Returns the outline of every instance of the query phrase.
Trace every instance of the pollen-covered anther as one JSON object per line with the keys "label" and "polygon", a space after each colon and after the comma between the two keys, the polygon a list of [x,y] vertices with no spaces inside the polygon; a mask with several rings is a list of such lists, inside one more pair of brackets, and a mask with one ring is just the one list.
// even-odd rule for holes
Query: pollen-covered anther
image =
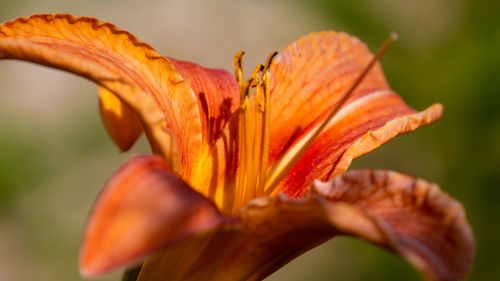
{"label": "pollen-covered anther", "polygon": [[264,74],[268,73],[269,69],[271,66],[274,59],[278,54],[278,53],[279,52],[275,51],[271,53],[266,60],[266,62],[263,71]]}
{"label": "pollen-covered anther", "polygon": [[243,69],[242,58],[245,53],[245,52],[241,50],[235,55],[233,63],[234,63],[235,73],[235,78],[240,85],[240,89],[241,91],[241,86],[243,74]]}

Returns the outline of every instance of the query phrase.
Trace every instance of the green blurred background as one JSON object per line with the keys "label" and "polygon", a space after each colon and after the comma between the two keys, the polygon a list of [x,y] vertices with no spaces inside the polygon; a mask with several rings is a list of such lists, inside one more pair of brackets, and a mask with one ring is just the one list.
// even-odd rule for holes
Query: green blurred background
{"label": "green blurred background", "polygon": [[[247,66],[262,62],[271,51],[280,49],[297,38],[310,32],[330,29],[347,31],[362,39],[374,51],[392,29],[397,31],[401,38],[381,60],[389,83],[413,108],[422,109],[434,102],[442,102],[445,106],[444,118],[437,123],[396,139],[383,147],[355,161],[354,168],[371,167],[393,169],[415,175],[436,182],[465,205],[468,217],[476,235],[478,247],[476,262],[468,280],[498,280],[500,273],[498,264],[500,249],[499,199],[500,165],[500,53],[500,1],[446,0],[371,0],[349,1],[305,0],[276,1],[186,0],[121,1],[0,0],[0,22],[34,13],[61,12],[97,17],[133,32],[142,40],[151,43],[161,54],[197,62],[206,66],[231,69],[233,55],[240,49],[247,50]],[[77,264],[79,242],[86,215],[100,188],[111,173],[130,153],[120,154],[107,137],[98,117],[95,85],[68,74],[20,62],[0,60],[0,280],[79,280]],[[275,280],[421,280],[420,276],[404,262],[380,249],[353,239],[337,238],[300,257],[268,279]],[[147,151],[147,146],[142,139],[134,151]],[[118,273],[101,280],[119,280]]]}

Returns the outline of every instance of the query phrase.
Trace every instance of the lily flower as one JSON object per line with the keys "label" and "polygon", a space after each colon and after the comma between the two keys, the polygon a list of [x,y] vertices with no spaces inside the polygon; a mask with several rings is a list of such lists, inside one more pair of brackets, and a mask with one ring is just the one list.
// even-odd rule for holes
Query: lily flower
{"label": "lily flower", "polygon": [[257,66],[247,79],[243,78],[242,51],[235,56],[235,77],[224,70],[206,68],[193,63],[162,56],[128,32],[93,18],[57,14],[53,15],[36,15],[3,23],[0,27],[0,58],[23,60],[71,72],[98,83],[101,116],[107,131],[120,150],[127,151],[143,132],[151,145],[152,155],[136,155],[112,176],[98,197],[88,219],[81,248],[80,267],[82,276],[95,277],[115,270],[141,265],[128,280],[261,280],[304,252],[336,236],[350,235],[380,246],[403,258],[430,280],[457,280],[463,278],[471,268],[475,252],[475,241],[461,204],[439,189],[438,185],[393,171],[375,170],[347,170],[353,159],[376,148],[397,136],[433,122],[442,116],[442,105],[436,104],[419,112],[407,106],[399,95],[391,90],[377,60],[394,38],[390,37],[377,54],[373,56],[361,41],[345,33],[332,31],[311,33],[286,46],[281,52],[271,54],[265,64]]}

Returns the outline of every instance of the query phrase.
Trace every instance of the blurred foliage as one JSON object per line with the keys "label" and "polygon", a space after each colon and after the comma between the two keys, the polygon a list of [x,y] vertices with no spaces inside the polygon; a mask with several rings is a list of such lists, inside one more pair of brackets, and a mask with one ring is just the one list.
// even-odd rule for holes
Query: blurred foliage
{"label": "blurred foliage", "polygon": [[[35,141],[31,141],[25,136],[19,136],[19,130],[5,126],[0,126],[0,129],[4,134],[9,136],[9,138],[0,138],[0,168],[0,208],[7,208],[6,204],[12,201],[12,197],[15,193],[19,192],[33,184],[33,182],[42,180],[48,176],[48,172],[40,162],[44,153],[43,149]],[[14,163],[23,168],[23,170],[19,169],[12,170],[10,167]]]}
{"label": "blurred foliage", "polygon": [[[297,0],[293,1],[275,1],[282,7],[271,12],[278,19],[290,9],[299,7],[300,12],[315,17],[297,17],[293,20],[308,28],[344,30],[360,38],[374,51],[391,30],[398,31],[400,39],[381,60],[390,85],[413,107],[422,109],[435,102],[444,103],[445,111],[443,119],[435,124],[399,138],[354,162],[353,168],[384,168],[409,173],[437,183],[465,205],[469,220],[475,232],[478,246],[476,264],[468,280],[493,280],[500,275],[500,269],[495,263],[500,247],[500,226],[495,222],[500,212],[498,183],[500,179],[500,87],[498,75],[500,71],[500,38],[499,1],[445,0],[364,0],[356,1]],[[74,280],[78,276],[76,263],[79,239],[86,215],[99,189],[113,168],[130,155],[118,155],[107,138],[98,117],[94,99],[76,99],[96,90],[93,86],[64,76],[72,88],[84,93],[66,98],[79,105],[60,115],[64,122],[43,121],[37,114],[25,109],[26,119],[13,121],[13,111],[4,105],[3,96],[28,95],[15,89],[17,81],[3,80],[0,102],[0,242],[0,280],[52,280]],[[331,280],[333,275],[337,280],[421,280],[418,274],[401,260],[377,247],[348,238],[337,238],[297,259],[274,275],[268,280]],[[76,2],[53,0],[42,2],[33,0],[1,1],[0,15],[1,21],[36,12],[68,11],[113,20],[119,26],[129,18],[131,22],[155,20],[144,15],[135,16],[138,5],[131,1],[100,1]],[[245,39],[260,46],[258,54],[283,47],[282,41],[295,39],[287,36],[297,36],[290,27],[283,33],[280,26],[293,26],[286,21],[279,26],[268,16],[262,16],[267,36],[258,30],[248,34],[261,37]],[[185,14],[207,15],[202,29],[199,18],[190,19],[196,24],[185,32],[182,23],[178,35],[194,37],[187,33],[199,32],[201,36],[214,26],[207,20],[218,11],[203,10],[200,14],[192,7],[178,13]],[[224,56],[230,64],[232,54],[220,53],[218,40],[209,51],[199,52],[197,45],[189,46],[197,51],[198,59],[209,61],[214,57]],[[185,48],[182,40],[169,40],[159,48],[169,46],[169,55]],[[253,9],[268,2],[242,0],[233,5],[241,9]],[[131,30],[142,38],[153,32],[152,38],[158,38],[156,29],[142,29],[131,23]],[[161,11],[172,6],[179,7],[180,2],[156,0],[164,5],[155,10]],[[251,29],[254,23],[237,23],[242,33]],[[0,62],[0,74],[8,75],[6,63]],[[229,15],[215,17],[224,24]],[[148,150],[143,139],[138,150]],[[120,280],[116,274],[106,280]],[[217,32],[229,37],[223,29]],[[216,67],[231,66],[221,63]],[[275,38],[274,42],[261,40]],[[28,267],[36,273],[26,272]]]}

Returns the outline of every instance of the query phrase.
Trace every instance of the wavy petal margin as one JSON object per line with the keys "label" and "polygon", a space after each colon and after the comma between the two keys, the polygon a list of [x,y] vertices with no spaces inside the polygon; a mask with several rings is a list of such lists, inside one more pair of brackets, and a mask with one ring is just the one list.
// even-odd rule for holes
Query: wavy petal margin
{"label": "wavy petal margin", "polygon": [[362,170],[348,172],[327,183],[318,183],[312,192],[300,199],[291,199],[282,194],[275,197],[257,199],[241,210],[240,216],[247,230],[247,234],[241,244],[227,259],[212,280],[261,280],[299,255],[337,235],[351,235],[381,246],[399,255],[415,267],[428,279],[443,281],[459,280],[467,274],[471,267],[475,252],[475,241],[471,230],[466,220],[462,206],[433,184],[395,172]]}
{"label": "wavy petal margin", "polygon": [[181,157],[183,176],[188,176],[192,167],[202,156],[203,149],[202,142],[203,134],[200,109],[197,98],[191,88],[171,62],[157,53],[151,46],[137,40],[135,36],[108,23],[103,23],[94,18],[82,17],[77,18],[66,14],[45,14],[22,18],[3,23],[0,27],[0,59],[15,59],[28,61],[68,71],[87,78],[106,88],[132,109],[143,123],[143,127],[155,153],[161,155],[164,149],[162,139],[168,137],[164,130],[171,131],[176,138]]}
{"label": "wavy petal margin", "polygon": [[329,173],[329,177],[322,179],[326,181],[346,171],[351,164],[352,160],[375,149],[398,136],[415,130],[423,126],[433,123],[441,118],[443,110],[443,106],[440,104],[435,104],[423,111],[418,113],[401,116],[394,119],[388,122],[378,129],[370,131],[357,140],[343,153],[333,171]]}
{"label": "wavy petal margin", "polygon": [[141,155],[133,158],[114,174],[99,196],[89,217],[82,243],[80,258],[80,268],[82,275],[90,277],[99,275],[140,262],[154,252],[164,248],[181,239],[202,233],[213,231],[224,225],[228,224],[238,226],[237,222],[220,214],[214,204],[192,189],[183,180],[171,173],[163,160],[157,156]]}
{"label": "wavy petal margin", "polygon": [[[343,204],[337,217],[341,217],[345,213],[352,218],[348,220],[336,220],[336,227],[347,234],[358,236],[376,244],[388,248],[405,259],[430,280],[458,280],[464,278],[471,268],[474,260],[475,252],[475,239],[471,228],[466,219],[464,208],[460,203],[439,189],[437,185],[406,175],[391,171],[379,170],[353,170],[337,177],[328,183],[315,182],[313,193],[326,197],[333,211],[337,203]],[[358,223],[364,220],[370,223],[365,225]]]}
{"label": "wavy petal margin", "polygon": [[420,127],[434,122],[441,118],[443,110],[442,104],[435,104],[421,112],[399,115],[405,111],[397,112],[392,111],[393,102],[385,96],[392,96],[392,99],[401,99],[390,92],[380,92],[370,96],[366,96],[365,100],[360,100],[351,108],[346,108],[338,114],[346,114],[333,121],[329,129],[322,133],[309,149],[281,182],[278,190],[294,197],[299,197],[303,195],[307,187],[316,179],[328,180],[346,171],[354,159],[377,148],[398,136],[415,130]]}

